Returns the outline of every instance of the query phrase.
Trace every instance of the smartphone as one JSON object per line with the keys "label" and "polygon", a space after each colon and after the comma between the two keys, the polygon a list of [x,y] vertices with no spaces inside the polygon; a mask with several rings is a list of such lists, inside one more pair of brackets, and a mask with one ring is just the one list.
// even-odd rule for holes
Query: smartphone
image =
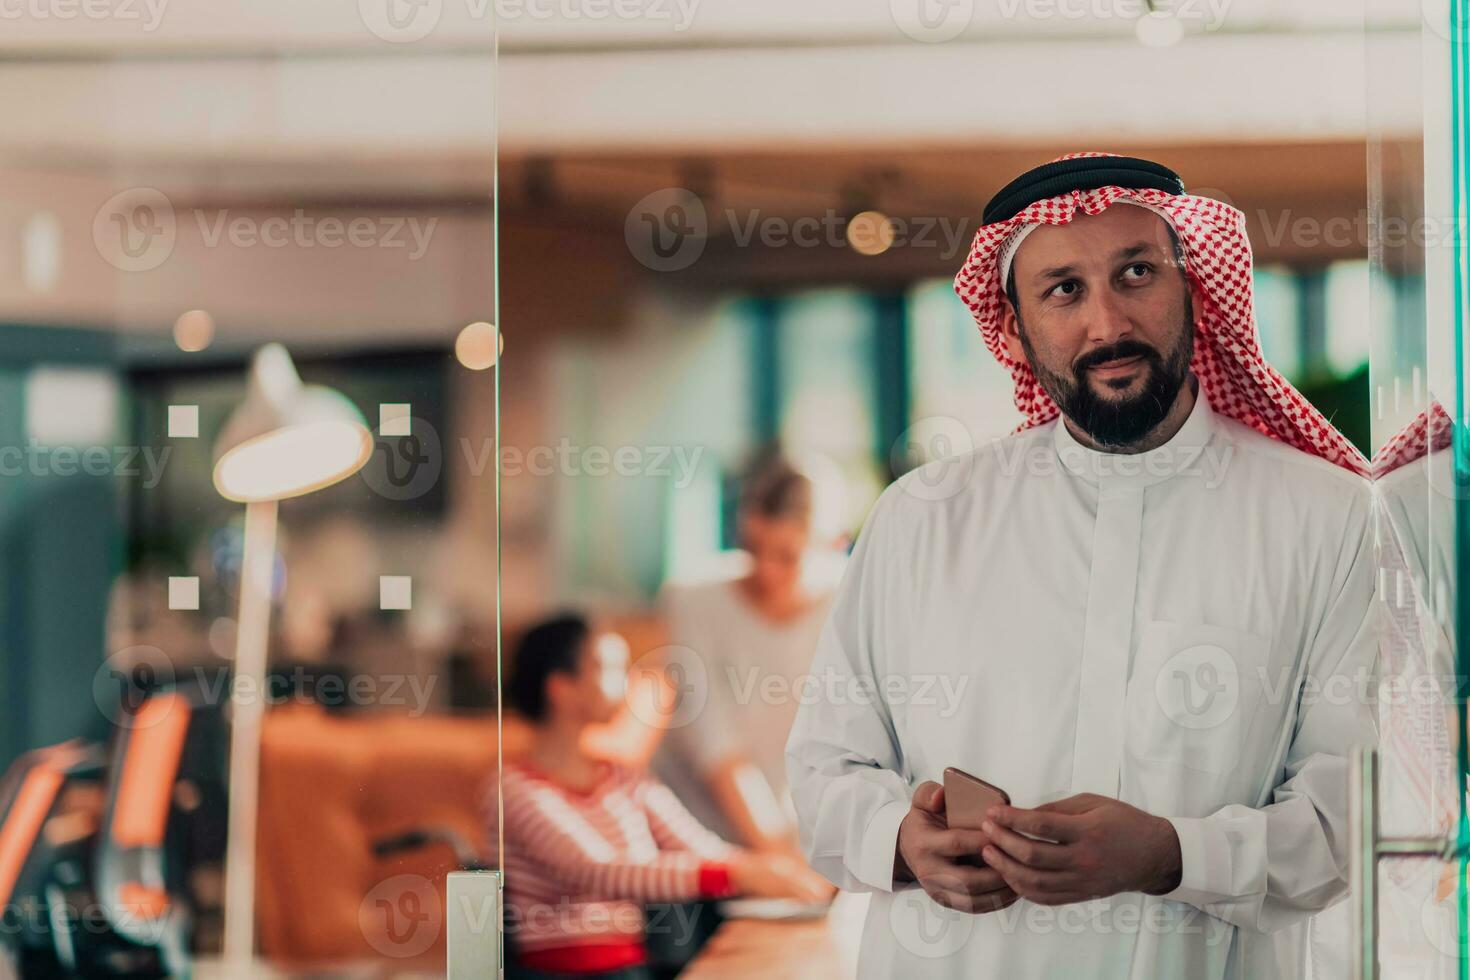
{"label": "smartphone", "polygon": [[954,829],[980,829],[988,808],[1000,804],[1009,805],[1011,800],[1005,791],[958,768],[950,767],[944,770],[943,781],[947,826]]}

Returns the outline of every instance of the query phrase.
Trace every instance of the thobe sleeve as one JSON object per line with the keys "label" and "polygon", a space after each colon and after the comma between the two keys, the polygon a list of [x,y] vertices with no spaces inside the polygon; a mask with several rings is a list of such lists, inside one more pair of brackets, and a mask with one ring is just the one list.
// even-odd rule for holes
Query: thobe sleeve
{"label": "thobe sleeve", "polygon": [[814,869],[840,888],[854,891],[891,890],[898,827],[909,808],[910,791],[890,711],[882,697],[879,664],[892,664],[898,634],[903,632],[901,610],[910,606],[913,588],[911,552],[906,554],[896,511],[904,491],[896,484],[880,498],[859,538],[818,643],[811,670],[824,692],[840,692],[841,696],[806,699],[800,707],[786,746],[787,773],[798,818],[802,850]]}
{"label": "thobe sleeve", "polygon": [[1260,808],[1233,804],[1203,818],[1170,818],[1180,841],[1183,877],[1177,889],[1163,896],[1195,905],[1242,928],[1268,932],[1295,925],[1339,899],[1347,891],[1348,791],[1348,753],[1353,746],[1376,742],[1376,722],[1370,701],[1376,689],[1379,632],[1375,592],[1376,562],[1370,530],[1371,502],[1366,490],[1354,502],[1341,541],[1324,610],[1306,646],[1306,662],[1294,729],[1270,803]]}

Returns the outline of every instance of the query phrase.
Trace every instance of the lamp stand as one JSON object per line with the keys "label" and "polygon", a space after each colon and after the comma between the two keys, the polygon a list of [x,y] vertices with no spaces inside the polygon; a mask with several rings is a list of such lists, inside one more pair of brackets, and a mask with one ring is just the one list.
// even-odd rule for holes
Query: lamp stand
{"label": "lamp stand", "polygon": [[278,501],[269,500],[247,504],[240,582],[229,763],[229,784],[223,948],[223,958],[229,980],[244,980],[253,974],[256,849],[261,724],[264,711],[268,643],[277,531]]}

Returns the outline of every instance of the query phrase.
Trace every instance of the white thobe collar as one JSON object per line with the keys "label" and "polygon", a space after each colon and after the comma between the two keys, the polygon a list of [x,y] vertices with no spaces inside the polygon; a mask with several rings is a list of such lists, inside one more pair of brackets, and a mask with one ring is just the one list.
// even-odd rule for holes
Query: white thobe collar
{"label": "white thobe collar", "polygon": [[1106,490],[1141,489],[1190,471],[1217,429],[1217,421],[1203,388],[1190,377],[1196,388],[1195,402],[1183,425],[1168,441],[1147,452],[1130,454],[1106,452],[1084,445],[1070,431],[1063,417],[1058,417],[1054,427],[1054,445],[1059,459],[1069,472]]}

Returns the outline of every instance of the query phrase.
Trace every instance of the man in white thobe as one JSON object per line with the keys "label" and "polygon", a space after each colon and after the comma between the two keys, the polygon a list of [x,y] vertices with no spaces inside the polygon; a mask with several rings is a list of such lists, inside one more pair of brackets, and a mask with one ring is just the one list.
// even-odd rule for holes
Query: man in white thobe
{"label": "man in white thobe", "polygon": [[[993,353],[1011,369],[1027,424],[1011,437],[906,474],[880,497],[862,533],[811,668],[828,695],[801,706],[786,753],[807,858],[839,888],[872,892],[859,961],[863,977],[1297,977],[1303,972],[1306,921],[1346,892],[1347,752],[1375,739],[1371,698],[1377,646],[1370,494],[1363,457],[1261,358],[1250,307],[1250,254],[1240,213],[1216,201],[1188,196],[1174,173],[1147,160],[1094,155],[1063,158],[1020,177],[995,198],[957,285]],[[983,830],[948,829],[940,780],[945,767],[958,767],[1006,790],[1013,804],[988,810]]]}

